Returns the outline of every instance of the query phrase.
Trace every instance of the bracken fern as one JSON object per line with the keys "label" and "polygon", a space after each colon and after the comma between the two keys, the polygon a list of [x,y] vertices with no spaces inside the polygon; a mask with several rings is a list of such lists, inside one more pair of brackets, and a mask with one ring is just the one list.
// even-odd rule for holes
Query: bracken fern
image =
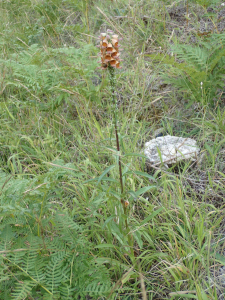
{"label": "bracken fern", "polygon": [[[96,49],[91,45],[86,45],[77,50],[73,47],[67,47],[54,49],[52,48],[45,49],[36,44],[34,44],[27,49],[23,50],[16,54],[12,54],[8,59],[0,59],[3,69],[6,70],[4,79],[2,83],[4,87],[5,93],[10,89],[16,93],[19,93],[23,100],[30,104],[34,103],[44,110],[57,108],[64,100],[67,100],[70,95],[75,93],[93,101],[98,101],[99,86],[95,86],[92,81],[94,78],[94,71],[96,67],[96,62],[90,63],[89,60],[90,53],[96,53]],[[48,103],[45,101],[50,100]]]}
{"label": "bracken fern", "polygon": [[202,104],[210,103],[212,106],[221,96],[221,90],[223,90],[225,74],[224,69],[225,57],[224,59],[225,51],[224,47],[225,43],[225,34],[214,34],[204,41],[200,41],[199,46],[178,44],[171,47],[171,51],[174,56],[160,54],[154,55],[150,55],[154,61],[160,61],[165,65],[165,69],[162,75],[163,79],[168,83],[171,84],[179,90],[186,94],[190,99],[189,103],[190,105],[194,102],[202,102]]}
{"label": "bracken fern", "polygon": [[[7,176],[1,171],[1,185],[2,189],[0,211],[1,224],[0,229],[0,259],[1,263],[0,274],[2,274],[0,282],[0,290],[10,290],[10,292],[4,292],[0,299],[23,299],[29,296],[39,295],[42,299],[85,299],[86,295],[91,295],[93,299],[99,296],[107,295],[111,287],[108,271],[104,265],[100,265],[96,263],[95,258],[91,253],[91,244],[85,236],[83,227],[77,224],[75,219],[71,218],[65,211],[60,213],[60,207],[49,205],[48,201],[44,201],[43,197],[47,196],[47,199],[53,195],[55,185],[50,184],[51,179],[57,181],[57,176],[61,179],[71,175],[71,171],[65,172],[65,170],[52,168],[45,174],[39,176],[39,182],[42,180],[49,183],[48,188],[43,188],[38,191],[32,183],[33,179],[19,179],[13,178],[6,183]],[[27,188],[32,186],[35,190],[28,192]]]}

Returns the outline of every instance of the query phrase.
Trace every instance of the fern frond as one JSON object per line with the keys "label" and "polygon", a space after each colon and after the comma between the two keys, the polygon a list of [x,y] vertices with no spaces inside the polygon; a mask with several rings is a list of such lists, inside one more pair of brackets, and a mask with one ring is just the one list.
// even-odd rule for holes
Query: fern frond
{"label": "fern frond", "polygon": [[189,67],[190,66],[195,69],[199,71],[202,71],[206,67],[208,58],[208,52],[204,49],[197,46],[194,47],[189,45],[184,45],[186,46],[180,45],[176,45],[178,46],[173,47],[172,50],[177,56],[180,59],[185,60],[185,61]]}
{"label": "fern frond", "polygon": [[10,279],[9,273],[8,275],[7,273],[7,267],[4,263],[3,257],[0,257],[0,283],[4,281],[6,281]]}
{"label": "fern frond", "polygon": [[64,267],[63,267],[66,257],[65,253],[61,252],[58,252],[57,255],[53,256],[46,269],[46,285],[47,287],[51,292],[53,294],[59,293],[59,286],[63,283],[65,282],[65,276],[67,281],[69,280],[69,272],[70,270]]}
{"label": "fern frond", "polygon": [[171,47],[171,52],[173,52],[178,59],[182,61],[180,64],[174,57],[170,57],[167,55],[160,54],[155,56],[151,55],[151,58],[165,65],[165,72],[162,72],[162,77],[167,83],[172,84],[184,93],[186,93],[193,101],[203,101],[204,99],[212,104],[221,87],[223,90],[223,81],[225,77],[224,67],[225,57],[225,34],[218,35],[214,34],[205,41],[201,42],[199,46],[187,45],[181,45],[179,44]]}
{"label": "fern frond", "polygon": [[26,280],[24,281],[20,281],[16,283],[16,285],[12,294],[12,299],[15,300],[21,300],[25,299],[29,295],[31,291],[33,286],[33,282]]}
{"label": "fern frond", "polygon": [[102,295],[100,296],[105,296],[109,293],[111,289],[111,285],[108,283],[102,282],[95,280],[85,288],[86,295],[87,294],[91,296],[97,296]]}
{"label": "fern frond", "polygon": [[74,294],[75,288],[72,288],[68,283],[66,284],[61,284],[59,288],[60,293],[61,297],[61,299],[65,300],[70,299],[72,299],[72,297]]}
{"label": "fern frond", "polygon": [[[83,227],[75,222],[65,211],[61,212],[52,208],[52,204],[50,204],[46,195],[52,196],[56,192],[55,183],[74,175],[73,165],[68,165],[72,170],[63,169],[64,162],[57,162],[63,167],[52,167],[46,174],[42,174],[33,179],[25,180],[21,178],[13,178],[4,185],[5,175],[0,170],[0,185],[3,184],[4,188],[0,198],[0,215],[1,219],[0,230],[0,251],[5,251],[0,254],[0,259],[5,267],[0,270],[3,279],[0,283],[0,286],[9,287],[10,293],[4,293],[6,299],[8,294],[13,293],[13,299],[23,299],[35,295],[36,291],[45,299],[77,299],[78,297],[84,297],[92,292],[94,300],[103,293],[107,293],[107,286],[111,287],[108,271],[104,265],[98,265],[90,254],[91,246],[85,235]],[[45,185],[36,190],[34,187],[45,181]],[[28,193],[24,193],[27,189],[27,185],[32,190]],[[14,277],[12,279],[9,270],[13,270]],[[11,286],[7,285],[10,280]],[[16,284],[17,280],[20,284]]]}
{"label": "fern frond", "polygon": [[37,97],[41,94],[45,93],[46,96],[53,92],[57,94],[65,92],[60,91],[59,86],[66,85],[72,76],[76,82],[76,89],[83,93],[92,89],[92,94],[96,94],[97,90],[93,84],[91,79],[94,75],[94,71],[97,66],[97,62],[90,61],[89,56],[91,52],[96,52],[94,45],[87,45],[80,49],[75,49],[74,47],[53,49],[49,48],[47,53],[37,45],[33,44],[29,48],[11,56],[9,60],[0,59],[0,63],[10,71],[6,79],[8,85],[12,85],[17,88],[22,89],[31,93],[35,93]]}

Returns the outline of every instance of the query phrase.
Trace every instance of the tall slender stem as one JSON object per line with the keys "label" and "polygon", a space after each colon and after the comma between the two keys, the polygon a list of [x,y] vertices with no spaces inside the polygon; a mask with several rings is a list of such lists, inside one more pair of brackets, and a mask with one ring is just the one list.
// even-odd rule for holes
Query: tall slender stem
{"label": "tall slender stem", "polygon": [[[118,134],[117,119],[117,112],[118,110],[117,103],[115,95],[115,70],[113,67],[109,66],[110,80],[111,91],[113,103],[114,105],[114,122],[116,139],[117,149],[118,153],[120,151],[120,147]],[[125,202],[123,198],[123,187],[122,172],[121,159],[119,154],[119,172],[120,180],[121,196],[121,202],[123,206],[124,212],[125,215],[126,213],[126,209]],[[128,228],[127,219],[125,222],[126,226],[126,228]]]}

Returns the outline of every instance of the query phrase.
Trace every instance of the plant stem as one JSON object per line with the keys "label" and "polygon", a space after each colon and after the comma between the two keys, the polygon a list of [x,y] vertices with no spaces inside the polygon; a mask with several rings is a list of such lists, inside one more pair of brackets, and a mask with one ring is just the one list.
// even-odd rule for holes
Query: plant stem
{"label": "plant stem", "polygon": [[[116,139],[117,149],[118,153],[120,151],[120,147],[118,134],[117,119],[117,112],[118,110],[117,103],[115,95],[115,70],[113,67],[109,66],[110,80],[111,91],[113,103],[114,105],[114,122]],[[119,172],[120,180],[121,196],[123,195],[123,188],[122,171],[121,162],[120,153],[119,156]],[[126,214],[126,208],[124,199],[121,197],[121,201],[124,211],[125,216]],[[128,227],[127,220],[125,220],[126,228],[127,229]]]}

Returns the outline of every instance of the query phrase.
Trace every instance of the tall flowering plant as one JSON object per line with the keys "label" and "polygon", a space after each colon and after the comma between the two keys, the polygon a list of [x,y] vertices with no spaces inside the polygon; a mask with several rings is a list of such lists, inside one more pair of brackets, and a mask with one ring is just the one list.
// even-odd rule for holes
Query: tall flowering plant
{"label": "tall flowering plant", "polygon": [[[98,47],[100,48],[101,64],[101,69],[105,70],[108,69],[109,73],[111,92],[114,109],[114,122],[116,139],[117,147],[117,151],[120,152],[120,147],[118,135],[117,117],[117,113],[118,109],[117,104],[115,93],[115,70],[120,68],[120,61],[121,63],[119,48],[119,37],[110,30],[107,30],[107,33],[101,33],[99,39],[100,37],[100,44]],[[121,160],[119,155],[119,173],[120,177],[121,197],[121,202],[126,215],[126,209],[129,204],[128,200],[124,201],[123,196],[123,186],[122,173]],[[126,228],[128,228],[127,219],[126,222]]]}

